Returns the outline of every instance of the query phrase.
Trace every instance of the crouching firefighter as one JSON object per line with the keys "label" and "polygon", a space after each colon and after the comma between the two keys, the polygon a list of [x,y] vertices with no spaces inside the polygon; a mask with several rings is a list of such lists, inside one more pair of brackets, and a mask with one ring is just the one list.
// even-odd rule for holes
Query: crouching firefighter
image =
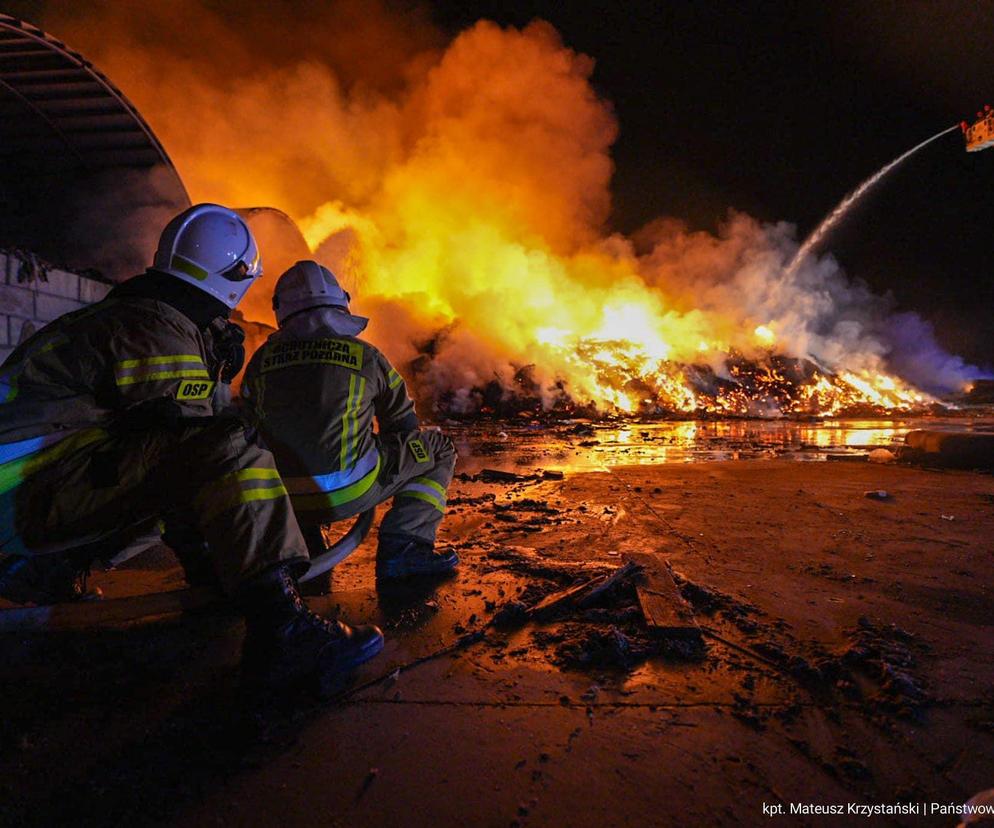
{"label": "crouching firefighter", "polygon": [[379,528],[376,573],[382,579],[451,572],[459,562],[455,552],[435,550],[436,533],[443,516],[457,454],[450,440],[437,430],[422,430],[404,381],[379,350],[358,337],[369,320],[349,313],[349,297],[329,270],[312,261],[300,261],[279,278],[272,301],[279,328],[255,354],[248,366],[241,391],[275,459],[306,538],[320,549],[320,524],[350,518],[390,498],[394,499]]}
{"label": "crouching firefighter", "polygon": [[383,638],[376,626],[352,628],[314,615],[301,600],[294,578],[308,568],[308,552],[272,455],[258,444],[236,416],[217,416],[212,400],[217,383],[228,380],[241,368],[240,337],[227,317],[261,273],[259,252],[248,226],[237,213],[215,204],[201,204],[184,211],[165,227],[151,269],[115,287],[103,301],[55,320],[19,346],[0,369],[0,596],[20,602],[47,603],[79,594],[77,574],[90,563],[85,554],[112,536],[161,518],[183,543],[203,555],[222,590],[233,598],[247,619],[243,656],[243,675],[254,686],[278,687],[313,680],[324,688],[381,649]]}

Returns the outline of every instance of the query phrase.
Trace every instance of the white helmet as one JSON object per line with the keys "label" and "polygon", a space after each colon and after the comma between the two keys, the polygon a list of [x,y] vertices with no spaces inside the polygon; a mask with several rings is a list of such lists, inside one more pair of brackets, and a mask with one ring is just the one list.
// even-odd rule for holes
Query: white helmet
{"label": "white helmet", "polygon": [[279,326],[290,316],[305,310],[321,307],[337,307],[349,311],[350,296],[339,284],[334,274],[328,269],[314,261],[306,260],[297,262],[280,277],[275,287],[273,298],[273,306]]}
{"label": "white helmet", "polygon": [[206,203],[193,206],[172,219],[162,233],[153,263],[153,269],[169,274],[206,292],[231,309],[235,308],[255,279],[262,275],[261,260],[256,242],[246,222],[234,211],[219,205]]}

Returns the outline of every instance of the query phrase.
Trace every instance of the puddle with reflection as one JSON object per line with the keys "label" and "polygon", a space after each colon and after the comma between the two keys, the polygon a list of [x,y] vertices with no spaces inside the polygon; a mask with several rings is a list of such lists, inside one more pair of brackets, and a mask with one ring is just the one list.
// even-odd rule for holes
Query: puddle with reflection
{"label": "puddle with reflection", "polygon": [[800,461],[825,461],[829,456],[864,454],[874,449],[901,446],[908,431],[924,428],[955,431],[994,430],[994,418],[907,418],[890,420],[861,419],[812,421],[764,420],[691,421],[638,423],[581,423],[522,426],[494,423],[445,427],[459,450],[458,470],[473,474],[486,467],[525,473],[534,468],[567,471],[587,471],[613,465],[705,462],[779,457]]}

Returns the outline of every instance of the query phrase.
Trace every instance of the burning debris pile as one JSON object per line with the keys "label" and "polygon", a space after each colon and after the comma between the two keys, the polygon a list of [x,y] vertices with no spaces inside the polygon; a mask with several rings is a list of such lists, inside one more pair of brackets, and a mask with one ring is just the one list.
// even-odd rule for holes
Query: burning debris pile
{"label": "burning debris pile", "polygon": [[[606,410],[593,401],[579,402],[571,398],[568,385],[559,379],[551,389],[543,389],[535,378],[536,365],[526,365],[515,372],[510,387],[495,379],[468,392],[474,404],[467,409],[465,392],[449,389],[436,396],[425,394],[419,401],[421,409],[452,418],[488,416],[498,419],[521,418],[597,418],[609,413],[641,419],[687,417],[698,419],[737,417],[881,416],[899,412],[928,413],[946,410],[938,399],[885,377],[874,380],[846,372],[837,373],[821,368],[809,359],[797,359],[772,354],[753,361],[738,353],[731,353],[727,365],[727,376],[719,375],[710,365],[678,364],[660,366],[661,370],[644,376],[603,359],[597,366],[602,384],[620,404]],[[423,360],[415,360],[408,368],[418,390],[417,378],[427,369]]]}
{"label": "burning debris pile", "polygon": [[[342,5],[281,20],[291,51],[274,42],[265,12],[243,14],[237,33],[204,3],[185,0],[182,9],[149,9],[140,22],[110,11],[91,13],[85,27],[73,15],[49,21],[53,30],[87,49],[136,101],[171,153],[194,200],[274,205],[296,220],[312,253],[346,281],[357,311],[372,318],[368,336],[399,366],[407,365],[418,394],[442,415],[542,413],[707,416],[768,416],[922,410],[981,374],[941,350],[928,324],[912,314],[896,315],[886,301],[845,276],[831,258],[807,255],[797,262],[798,240],[790,224],[764,224],[732,211],[715,235],[660,218],[627,237],[610,230],[612,145],[619,131],[613,109],[592,86],[593,60],[566,47],[553,27],[539,21],[519,30],[481,21],[450,41],[426,20],[406,17],[378,3]],[[272,323],[268,278],[244,302],[247,318]],[[209,38],[209,48],[194,48],[197,37]],[[142,33],[155,29],[154,45]]]}

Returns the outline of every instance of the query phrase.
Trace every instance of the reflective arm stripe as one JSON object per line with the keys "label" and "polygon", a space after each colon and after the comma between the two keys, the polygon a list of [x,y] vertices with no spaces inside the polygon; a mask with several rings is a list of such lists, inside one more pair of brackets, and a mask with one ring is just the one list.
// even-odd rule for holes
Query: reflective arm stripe
{"label": "reflective arm stripe", "polygon": [[225,511],[252,502],[277,499],[286,496],[287,492],[276,469],[257,467],[250,467],[227,475],[210,483],[202,489],[195,499],[194,504],[200,510],[204,520],[211,521]]}
{"label": "reflective arm stripe", "polygon": [[119,361],[116,365],[116,369],[126,369],[137,368],[145,366],[155,366],[172,363],[202,363],[202,357],[198,354],[182,354],[178,355],[169,355],[125,360]]}
{"label": "reflective arm stripe", "polygon": [[206,368],[197,370],[191,369],[183,370],[161,371],[138,376],[117,378],[117,385],[121,387],[137,383],[173,379],[209,379],[209,375]]}
{"label": "reflective arm stripe", "polygon": [[295,509],[305,511],[316,511],[344,505],[353,502],[366,494],[376,481],[380,470],[380,458],[377,451],[375,467],[360,479],[348,486],[332,491],[310,494],[296,494],[290,496]]}
{"label": "reflective arm stripe", "polygon": [[118,387],[144,382],[174,379],[209,379],[209,374],[200,355],[180,354],[119,361],[115,366],[115,380]]}
{"label": "reflective arm stripe", "polygon": [[391,368],[390,372],[388,374],[388,387],[392,390],[404,382],[403,378],[396,370]]}

